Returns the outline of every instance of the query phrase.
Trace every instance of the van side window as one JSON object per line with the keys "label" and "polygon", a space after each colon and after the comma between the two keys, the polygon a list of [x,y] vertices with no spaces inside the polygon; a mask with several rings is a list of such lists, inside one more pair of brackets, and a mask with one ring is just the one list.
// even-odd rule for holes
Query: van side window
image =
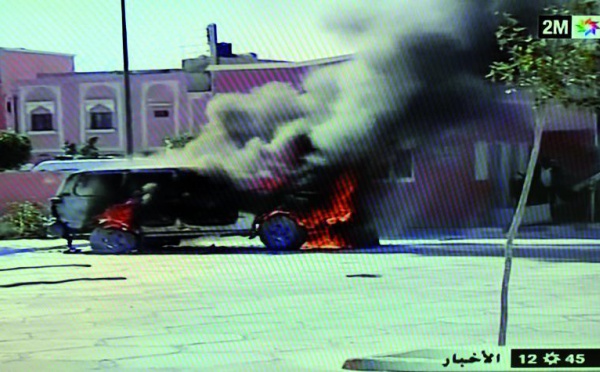
{"label": "van side window", "polygon": [[125,183],[125,188],[127,196],[131,196],[135,193],[141,191],[144,186],[150,184],[156,184],[158,193],[162,197],[168,198],[177,196],[176,191],[173,187],[173,183],[174,173],[170,171],[151,171],[145,172],[132,172],[127,175]]}
{"label": "van side window", "polygon": [[110,197],[117,192],[122,180],[122,175],[118,173],[111,173],[107,174],[84,174],[79,177],[74,187],[74,193],[76,196],[93,197],[101,196],[102,197]]}
{"label": "van side window", "polygon": [[216,176],[202,175],[191,172],[180,173],[180,181],[182,192],[182,196],[195,199],[197,202],[211,204],[218,208],[233,209],[237,209],[236,201],[232,192],[231,186],[226,182],[220,179]]}

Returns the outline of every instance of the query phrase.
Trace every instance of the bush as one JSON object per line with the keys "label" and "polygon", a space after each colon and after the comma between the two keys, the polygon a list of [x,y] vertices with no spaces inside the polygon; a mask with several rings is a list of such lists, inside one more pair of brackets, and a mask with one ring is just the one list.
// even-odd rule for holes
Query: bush
{"label": "bush", "polygon": [[14,239],[18,238],[18,234],[14,227],[9,223],[5,222],[0,222],[0,239]]}
{"label": "bush", "polygon": [[12,169],[16,169],[30,161],[32,147],[31,142],[28,137],[17,133],[2,131],[0,131],[0,155],[0,170]]}
{"label": "bush", "polygon": [[179,149],[184,148],[187,144],[188,143],[195,139],[195,136],[190,133],[191,134],[186,134],[174,137],[167,137],[163,139],[163,145],[168,149]]}
{"label": "bush", "polygon": [[37,203],[27,202],[15,202],[9,204],[5,215],[0,218],[0,237],[9,238],[42,238],[46,237],[46,225],[48,218],[45,212],[45,208],[41,205]]}

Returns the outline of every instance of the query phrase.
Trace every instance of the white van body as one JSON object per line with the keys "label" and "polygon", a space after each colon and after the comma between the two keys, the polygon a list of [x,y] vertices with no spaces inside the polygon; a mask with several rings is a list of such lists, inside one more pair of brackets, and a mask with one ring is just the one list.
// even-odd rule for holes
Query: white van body
{"label": "white van body", "polygon": [[116,165],[124,166],[129,163],[132,163],[132,160],[123,158],[111,158],[107,159],[87,159],[65,160],[52,160],[44,161],[38,164],[31,169],[32,172],[48,172],[71,173],[88,170],[99,169]]}

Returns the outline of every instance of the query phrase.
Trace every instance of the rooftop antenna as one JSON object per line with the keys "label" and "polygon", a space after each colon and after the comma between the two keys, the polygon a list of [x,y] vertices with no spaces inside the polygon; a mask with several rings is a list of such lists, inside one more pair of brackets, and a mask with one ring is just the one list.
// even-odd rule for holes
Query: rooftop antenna
{"label": "rooftop antenna", "polygon": [[207,36],[210,53],[211,59],[211,64],[216,65],[219,63],[218,57],[217,44],[218,43],[217,28],[216,24],[212,23],[207,26]]}

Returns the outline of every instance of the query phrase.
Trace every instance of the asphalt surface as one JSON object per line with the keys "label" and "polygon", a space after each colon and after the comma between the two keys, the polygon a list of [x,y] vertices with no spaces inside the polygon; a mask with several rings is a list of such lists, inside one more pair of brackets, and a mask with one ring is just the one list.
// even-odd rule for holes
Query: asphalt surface
{"label": "asphalt surface", "polygon": [[[75,242],[85,253],[64,255],[64,241],[3,241],[0,248],[0,316],[0,370],[19,371],[146,370],[150,368],[213,371],[339,371],[347,359],[399,353],[421,348],[470,344],[493,344],[497,338],[500,290],[503,268],[503,247],[490,239],[474,245],[452,240],[442,242],[434,240],[342,251],[271,252],[250,241],[251,247],[240,248],[240,240],[186,242],[184,246],[121,256],[91,255],[85,241]],[[596,265],[600,245],[595,241],[561,241],[554,245],[539,240],[517,242],[511,280],[509,341],[527,345],[592,343],[597,337],[597,323],[600,319],[600,265]]]}
{"label": "asphalt surface", "polygon": [[[65,255],[53,249],[2,256],[0,268],[0,371],[77,371],[104,369],[117,371],[158,369],[202,371],[340,371],[345,361],[351,358],[398,353],[433,346],[494,343],[497,338],[503,259],[498,257],[456,257],[403,254],[215,254],[203,255],[155,254],[117,256]],[[532,345],[548,343],[589,343],[597,338],[597,323],[600,319],[600,264],[575,262],[563,263],[521,259],[514,261],[510,301],[509,342]]]}

